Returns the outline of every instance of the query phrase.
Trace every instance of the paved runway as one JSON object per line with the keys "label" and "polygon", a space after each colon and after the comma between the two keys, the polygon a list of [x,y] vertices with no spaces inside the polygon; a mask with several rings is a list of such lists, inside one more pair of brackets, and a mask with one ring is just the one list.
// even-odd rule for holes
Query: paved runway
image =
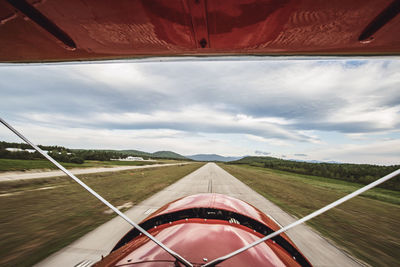
{"label": "paved runway", "polygon": [[[20,172],[21,171],[14,172],[8,172],[0,173],[0,182],[5,181],[10,181],[28,179],[46,178],[50,177],[65,176],[65,174],[60,170],[56,170],[52,171],[38,171]],[[96,173],[121,171],[134,169],[151,168],[184,164],[188,163],[171,163],[169,164],[154,164],[139,166],[123,166],[105,167],[83,168],[77,168],[67,169],[75,175],[84,174]]]}
{"label": "paved runway", "polygon": [[[286,225],[296,220],[234,177],[213,163],[209,163],[202,167],[132,208],[126,212],[127,216],[134,220],[135,222],[139,222],[160,207],[169,202],[181,197],[198,193],[211,192],[225,194],[245,201],[255,206],[262,211],[272,217],[281,225]],[[89,266],[100,259],[102,255],[106,256],[115,244],[131,227],[123,220],[117,217],[104,224],[67,247],[52,255],[36,266]],[[338,249],[329,242],[320,236],[308,226],[301,225],[287,232],[288,235],[311,262],[315,266],[360,266],[360,264]]]}

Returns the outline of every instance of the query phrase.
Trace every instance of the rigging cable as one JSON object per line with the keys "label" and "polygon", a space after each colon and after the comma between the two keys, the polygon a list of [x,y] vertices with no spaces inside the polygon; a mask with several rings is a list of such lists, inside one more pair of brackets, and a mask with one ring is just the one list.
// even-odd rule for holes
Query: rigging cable
{"label": "rigging cable", "polygon": [[206,264],[202,265],[202,267],[211,266],[215,266],[215,265],[227,260],[232,257],[241,253],[261,243],[282,233],[290,229],[311,219],[323,213],[364,192],[388,180],[400,174],[400,169],[399,169],[387,175],[349,194],[343,197],[304,217],[284,227],[279,230],[272,233],[250,244],[243,247],[224,256],[218,258],[211,261]]}
{"label": "rigging cable", "polygon": [[13,132],[19,137],[34,148],[37,151],[56,166],[67,175],[83,187],[90,193],[106,205],[126,221],[141,232],[172,256],[179,262],[183,264],[188,267],[194,267],[191,263],[175,252],[166,246],[137,224],[131,220],[125,215],[110,203],[98,194],[87,185],[74,175],[66,169],[60,164],[50,156],[43,151],[37,146],[30,141],[24,136],[19,132],[0,117],[0,122]]}
{"label": "rigging cable", "polygon": [[[302,218],[254,242],[228,254],[213,260],[203,265],[203,267],[214,266],[255,246],[288,230],[313,218],[341,204],[378,185],[400,174],[400,169],[395,171],[351,193]],[[193,265],[177,253],[170,249],[138,225],[132,221],[116,208],[79,179],[67,170],[51,157],[34,144],[1,118],[0,119],[1,123],[3,124],[23,140],[30,145],[47,159],[55,165],[67,175],[78,183],[93,195],[105,204],[126,221],[133,226],[149,238],[177,260],[186,266],[192,267]]]}

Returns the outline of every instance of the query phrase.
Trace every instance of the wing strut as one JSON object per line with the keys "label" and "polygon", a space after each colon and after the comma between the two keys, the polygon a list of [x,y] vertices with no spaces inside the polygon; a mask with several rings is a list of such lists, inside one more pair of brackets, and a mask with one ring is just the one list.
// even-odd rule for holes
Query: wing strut
{"label": "wing strut", "polygon": [[272,233],[250,244],[243,247],[224,256],[218,258],[211,261],[206,264],[202,265],[203,267],[210,266],[214,266],[220,263],[253,247],[290,229],[315,217],[341,204],[346,201],[351,199],[356,196],[378,185],[400,174],[400,169],[395,171],[367,185],[345,196],[306,216],[284,227],[279,230]]}
{"label": "wing strut", "polygon": [[184,266],[189,267],[193,267],[192,264],[177,253],[170,249],[162,243],[137,224],[131,220],[125,215],[115,207],[102,197],[93,190],[78,178],[66,169],[60,164],[34,144],[5,121],[0,117],[0,122],[13,132],[19,137],[34,148],[37,151],[56,166],[67,175],[84,188],[90,193],[102,202],[116,213],[126,221],[141,232],[172,256],[179,262],[183,264]]}
{"label": "wing strut", "polygon": [[[264,237],[254,242],[228,254],[213,260],[206,264],[202,265],[203,267],[214,266],[259,244],[288,230],[313,218],[337,206],[374,187],[400,174],[400,169],[395,171],[351,193],[300,219]],[[1,118],[0,119],[1,123],[4,125],[46,158],[55,165],[62,171],[110,208],[121,217],[162,248],[179,262],[188,267],[193,267],[193,265],[181,256],[167,247],[138,225],[132,221],[116,208],[79,179],[67,170],[50,156],[42,151],[40,148],[35,145],[10,125]]]}

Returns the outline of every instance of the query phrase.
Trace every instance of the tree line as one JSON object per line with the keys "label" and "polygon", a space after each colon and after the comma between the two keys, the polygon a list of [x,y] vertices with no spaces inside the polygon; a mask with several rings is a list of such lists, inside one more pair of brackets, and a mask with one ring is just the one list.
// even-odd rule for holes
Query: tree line
{"label": "tree line", "polygon": [[[49,146],[37,145],[40,149],[48,151],[49,155],[58,161],[62,162],[83,164],[85,160],[108,161],[112,159],[124,158],[129,156],[140,157],[144,159],[148,159],[151,157],[145,152],[131,150],[132,152],[113,150],[97,150],[75,149],[71,149],[60,146]],[[8,151],[7,148],[32,149],[30,145],[23,143],[16,143],[0,141],[0,158],[17,159],[31,160],[36,159],[43,159],[43,156],[37,152],[31,153],[27,151]],[[150,156],[154,159],[182,159],[177,157],[169,156],[169,154],[165,154],[165,156]],[[184,158],[183,159],[187,160],[189,159]]]}
{"label": "tree line", "polygon": [[[108,161],[115,158],[120,158],[122,154],[116,153],[108,152],[92,150],[82,150],[70,152],[71,150],[60,147],[46,147],[47,149],[42,148],[43,150],[47,150],[49,155],[56,160],[61,162],[68,163],[73,163],[82,164],[85,160]],[[9,151],[5,149],[9,147],[25,149],[24,146],[19,147],[11,146],[5,147],[0,147],[0,158],[15,159],[29,160],[40,159],[44,158],[40,153],[36,152],[31,153],[27,151]]]}
{"label": "tree line", "polygon": [[[230,162],[230,164],[247,164],[253,166],[261,167],[291,172],[308,175],[318,176],[342,180],[364,184],[370,183],[400,168],[400,165],[385,166],[365,164],[330,163],[314,163],[286,160],[270,157],[246,157],[236,161]],[[380,185],[379,187],[400,191],[400,177],[396,177]]]}
{"label": "tree line", "polygon": [[[33,149],[30,145],[22,143],[16,143],[0,141],[0,158],[15,159],[30,160],[41,159],[45,158],[41,154],[36,151],[32,152],[24,151],[8,151],[7,148],[15,148],[24,150],[27,149]],[[84,158],[83,158],[75,153],[72,153],[70,149],[60,146],[48,146],[38,145],[38,147],[45,151],[48,151],[48,154],[53,158],[58,161],[66,163],[75,163],[80,164],[84,163]]]}
{"label": "tree line", "polygon": [[[2,150],[8,148],[30,149],[34,149],[28,144],[24,143],[20,143],[10,142],[0,141],[0,149]],[[37,146],[43,150],[52,151],[54,150],[61,151],[71,152],[71,150],[62,146],[48,146],[39,145]]]}

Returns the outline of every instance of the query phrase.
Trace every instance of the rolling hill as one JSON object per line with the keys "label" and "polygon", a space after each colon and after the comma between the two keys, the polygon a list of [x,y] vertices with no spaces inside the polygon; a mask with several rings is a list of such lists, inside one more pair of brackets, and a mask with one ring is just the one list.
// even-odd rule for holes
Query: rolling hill
{"label": "rolling hill", "polygon": [[[158,151],[153,153],[136,150],[93,150],[91,151],[101,152],[116,153],[121,155],[122,156],[134,156],[146,158],[167,159],[188,160],[190,160],[189,159],[177,153],[170,151]],[[83,149],[74,149],[72,150],[79,151],[86,151]]]}

